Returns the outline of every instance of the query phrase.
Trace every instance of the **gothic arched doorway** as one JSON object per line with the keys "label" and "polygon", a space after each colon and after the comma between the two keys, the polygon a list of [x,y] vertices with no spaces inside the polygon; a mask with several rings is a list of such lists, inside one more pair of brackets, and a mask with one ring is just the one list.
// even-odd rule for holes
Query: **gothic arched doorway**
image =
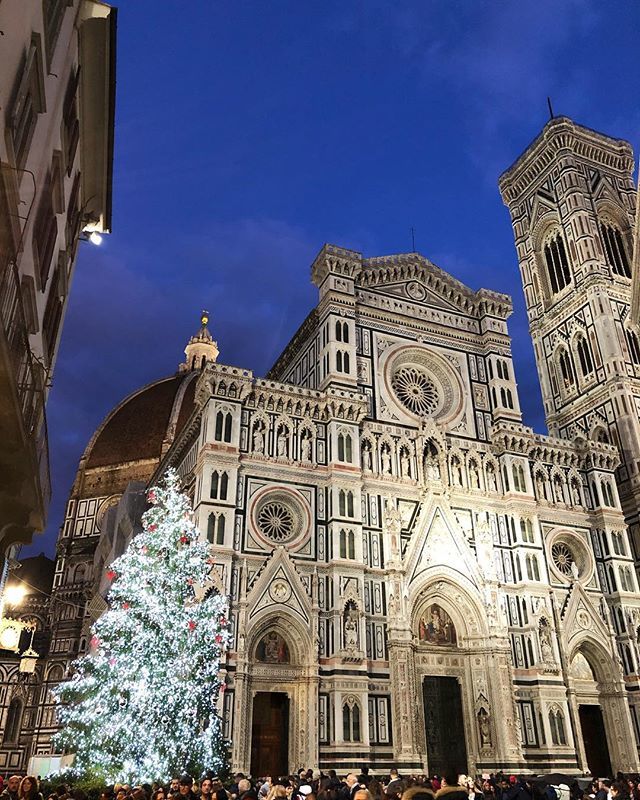
{"label": "gothic arched doorway", "polygon": [[308,632],[291,615],[279,614],[265,616],[256,620],[247,636],[247,659],[236,673],[235,733],[233,739],[233,770],[258,775],[284,776],[302,765],[317,762],[317,664],[312,660],[314,652]]}

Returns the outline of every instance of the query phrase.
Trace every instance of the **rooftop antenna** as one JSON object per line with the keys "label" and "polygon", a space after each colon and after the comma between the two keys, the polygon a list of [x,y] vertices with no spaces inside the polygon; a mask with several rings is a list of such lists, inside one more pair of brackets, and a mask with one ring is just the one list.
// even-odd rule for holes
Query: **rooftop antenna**
{"label": "rooftop antenna", "polygon": [[547,100],[547,101],[550,117],[550,119],[553,120],[555,116],[553,111],[552,102],[551,104],[551,99],[548,95]]}
{"label": "rooftop antenna", "polygon": [[412,252],[414,253],[416,252],[415,247],[415,233],[413,225],[410,229],[411,233],[412,247]]}

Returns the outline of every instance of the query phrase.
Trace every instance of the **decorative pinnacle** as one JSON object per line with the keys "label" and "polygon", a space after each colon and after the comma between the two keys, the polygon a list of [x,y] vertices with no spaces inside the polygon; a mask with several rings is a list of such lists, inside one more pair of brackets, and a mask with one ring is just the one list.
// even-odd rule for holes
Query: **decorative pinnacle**
{"label": "decorative pinnacle", "polygon": [[203,327],[207,325],[209,320],[209,312],[205,310],[203,310],[201,314],[201,320],[200,320]]}

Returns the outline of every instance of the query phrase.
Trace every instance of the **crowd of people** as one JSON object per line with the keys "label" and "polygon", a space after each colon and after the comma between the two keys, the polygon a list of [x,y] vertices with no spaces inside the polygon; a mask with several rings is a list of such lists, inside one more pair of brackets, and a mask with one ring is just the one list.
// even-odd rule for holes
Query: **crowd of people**
{"label": "crowd of people", "polygon": [[[615,779],[567,779],[566,783],[554,783],[542,778],[510,776],[498,773],[475,778],[455,773],[429,777],[424,775],[401,776],[394,768],[383,777],[377,777],[365,765],[359,775],[352,771],[340,779],[334,770],[300,770],[297,775],[278,778],[267,776],[254,780],[240,773],[225,782],[215,775],[206,774],[198,781],[186,774],[172,779],[165,785],[158,783],[137,785],[117,784],[103,788],[98,800],[640,800],[640,776],[626,776],[619,772]],[[83,790],[65,785],[54,785],[43,795],[40,790],[40,781],[37,777],[12,775],[5,779],[0,775],[0,800],[91,800]]]}

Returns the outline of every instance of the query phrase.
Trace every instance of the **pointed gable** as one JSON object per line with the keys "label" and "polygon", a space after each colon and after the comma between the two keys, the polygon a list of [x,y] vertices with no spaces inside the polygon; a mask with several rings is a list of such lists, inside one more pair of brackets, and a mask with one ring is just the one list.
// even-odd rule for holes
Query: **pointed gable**
{"label": "pointed gable", "polygon": [[269,608],[283,607],[299,616],[305,625],[309,625],[311,617],[311,605],[309,597],[299,574],[293,562],[284,547],[277,547],[271,557],[265,564],[260,574],[248,591],[248,609],[250,617]]}

